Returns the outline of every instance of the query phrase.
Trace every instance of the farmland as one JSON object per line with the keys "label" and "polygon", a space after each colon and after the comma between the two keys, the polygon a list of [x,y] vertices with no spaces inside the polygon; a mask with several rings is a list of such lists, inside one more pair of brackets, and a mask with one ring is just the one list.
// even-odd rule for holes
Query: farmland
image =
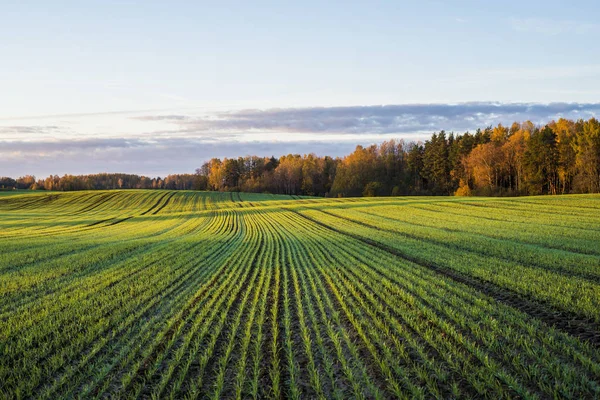
{"label": "farmland", "polygon": [[240,193],[131,190],[0,194],[0,398],[328,398],[600,398],[600,195],[516,198],[415,197],[324,199]]}

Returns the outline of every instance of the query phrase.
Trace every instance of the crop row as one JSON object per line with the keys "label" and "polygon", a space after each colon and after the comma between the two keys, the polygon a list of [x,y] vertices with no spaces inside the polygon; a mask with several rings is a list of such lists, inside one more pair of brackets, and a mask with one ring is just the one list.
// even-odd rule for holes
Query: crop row
{"label": "crop row", "polygon": [[[600,398],[600,354],[597,337],[600,275],[595,233],[600,229],[597,196],[527,199],[450,199],[428,198],[351,199],[290,198],[264,194],[145,191],[119,191],[14,195],[0,199],[0,398],[167,398],[381,399],[392,398]],[[536,204],[553,212],[551,217],[531,207]],[[556,243],[551,232],[566,240]],[[563,318],[573,324],[552,323]],[[592,336],[579,335],[575,326]]]}

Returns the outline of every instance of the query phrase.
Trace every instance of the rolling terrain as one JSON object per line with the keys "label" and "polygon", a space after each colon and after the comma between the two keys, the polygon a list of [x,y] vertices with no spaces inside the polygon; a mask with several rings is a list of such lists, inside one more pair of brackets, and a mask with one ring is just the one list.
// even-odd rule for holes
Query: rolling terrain
{"label": "rolling terrain", "polygon": [[600,390],[600,195],[512,198],[405,197],[329,199],[238,193],[129,190],[0,194],[0,398],[328,398],[599,398]]}

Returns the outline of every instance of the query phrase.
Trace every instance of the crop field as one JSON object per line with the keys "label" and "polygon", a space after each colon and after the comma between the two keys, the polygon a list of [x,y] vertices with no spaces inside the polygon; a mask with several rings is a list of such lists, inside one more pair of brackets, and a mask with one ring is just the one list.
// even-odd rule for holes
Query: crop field
{"label": "crop field", "polygon": [[97,398],[186,399],[255,398],[292,399],[483,398],[600,398],[600,195],[515,198],[416,197],[325,199],[238,193],[129,190],[0,194],[0,398]]}

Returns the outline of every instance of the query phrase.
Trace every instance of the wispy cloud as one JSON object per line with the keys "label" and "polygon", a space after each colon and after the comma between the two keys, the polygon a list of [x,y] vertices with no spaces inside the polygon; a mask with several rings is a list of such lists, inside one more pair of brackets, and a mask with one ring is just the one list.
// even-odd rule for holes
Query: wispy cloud
{"label": "wispy cloud", "polygon": [[600,25],[595,23],[586,23],[581,21],[565,20],[556,20],[540,18],[511,18],[510,21],[511,26],[515,31],[522,32],[531,32],[546,35],[573,34],[583,35],[596,32],[600,32]]}
{"label": "wispy cloud", "polygon": [[3,135],[44,135],[54,133],[59,131],[62,129],[58,126],[50,125],[41,126],[43,125],[35,125],[25,126],[0,126],[0,134]]}
{"label": "wispy cloud", "polygon": [[191,117],[184,115],[145,115],[147,116],[142,116],[132,117],[132,119],[134,119],[144,121],[183,121],[188,119]]}
{"label": "wispy cloud", "polygon": [[488,102],[455,104],[421,104],[377,106],[292,108],[283,109],[249,110],[217,113],[208,117],[178,116],[149,116],[137,117],[147,120],[169,120],[177,124],[180,130],[201,135],[207,132],[270,132],[346,134],[403,134],[435,131],[440,129],[459,131],[464,131],[501,123],[507,124],[516,121],[530,120],[536,123],[541,123],[562,117],[577,119],[600,115],[600,103],[581,104],[577,103],[558,103],[544,104],[518,103],[508,104]]}

